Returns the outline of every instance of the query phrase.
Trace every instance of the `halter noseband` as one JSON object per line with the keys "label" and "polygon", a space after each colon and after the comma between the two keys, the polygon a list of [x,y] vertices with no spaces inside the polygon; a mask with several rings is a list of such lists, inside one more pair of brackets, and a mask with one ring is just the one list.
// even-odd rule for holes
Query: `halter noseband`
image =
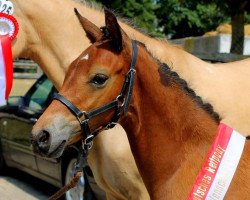
{"label": "halter noseband", "polygon": [[92,110],[88,112],[84,111],[80,111],[76,106],[64,97],[58,93],[55,94],[53,98],[59,101],[67,107],[76,117],[80,124],[82,129],[86,135],[86,136],[83,142],[83,149],[87,151],[88,150],[92,147],[94,135],[95,132],[91,132],[90,128],[88,123],[91,118],[107,111],[111,109],[115,108],[115,112],[113,117],[109,123],[105,126],[105,129],[109,129],[114,127],[119,119],[121,115],[126,113],[131,99],[135,74],[136,73],[135,66],[138,52],[137,45],[135,40],[132,40],[132,58],[130,66],[130,69],[125,78],[125,80],[123,86],[119,95],[113,101],[102,106],[98,108]]}

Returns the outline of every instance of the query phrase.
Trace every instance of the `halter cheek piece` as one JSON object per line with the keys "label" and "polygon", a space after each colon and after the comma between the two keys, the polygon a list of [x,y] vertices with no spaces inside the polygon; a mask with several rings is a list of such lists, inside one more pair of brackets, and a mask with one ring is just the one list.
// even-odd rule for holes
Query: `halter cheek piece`
{"label": "halter cheek piece", "polygon": [[136,73],[135,66],[138,52],[137,45],[135,40],[132,40],[132,47],[133,49],[132,54],[132,58],[130,66],[130,69],[125,78],[125,80],[123,86],[119,95],[111,102],[101,107],[92,110],[88,112],[84,111],[80,111],[76,106],[64,97],[58,93],[55,94],[53,98],[59,101],[63,104],[75,115],[81,126],[82,130],[85,134],[86,136],[84,140],[83,141],[83,148],[86,152],[87,151],[92,147],[93,142],[94,134],[97,131],[91,132],[91,131],[88,123],[90,119],[111,109],[115,109],[115,112],[113,117],[109,123],[105,126],[104,125],[105,129],[109,129],[114,127],[119,119],[121,115],[126,113],[128,109],[132,94],[135,74]]}

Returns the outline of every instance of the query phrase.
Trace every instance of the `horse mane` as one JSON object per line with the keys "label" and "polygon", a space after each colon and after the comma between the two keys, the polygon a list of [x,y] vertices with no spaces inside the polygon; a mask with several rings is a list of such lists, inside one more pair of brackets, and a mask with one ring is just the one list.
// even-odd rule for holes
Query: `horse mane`
{"label": "horse mane", "polygon": [[170,79],[171,80],[175,83],[182,88],[182,90],[186,92],[186,94],[190,96],[199,106],[203,109],[218,123],[219,123],[221,119],[218,113],[215,112],[212,105],[210,103],[204,102],[200,96],[196,95],[195,91],[189,87],[188,83],[183,79],[175,72],[171,70],[171,69],[167,64],[158,62],[159,64],[159,70],[164,76],[164,84],[168,85],[170,83]]}
{"label": "horse mane", "polygon": [[189,87],[188,83],[177,74],[179,73],[174,72],[166,63],[162,63],[156,58],[148,51],[145,44],[141,42],[137,41],[136,40],[137,44],[138,44],[144,48],[157,63],[159,68],[160,73],[164,75],[164,83],[165,85],[169,85],[170,81],[172,81],[182,88],[183,91],[189,96],[203,109],[218,123],[219,123],[221,119],[218,113],[215,112],[212,105],[210,103],[204,102],[200,96],[196,95],[195,91]]}

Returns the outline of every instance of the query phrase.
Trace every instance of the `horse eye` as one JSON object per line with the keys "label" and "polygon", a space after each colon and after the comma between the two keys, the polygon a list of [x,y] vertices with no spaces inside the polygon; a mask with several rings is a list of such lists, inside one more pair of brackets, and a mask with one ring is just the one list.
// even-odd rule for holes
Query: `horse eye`
{"label": "horse eye", "polygon": [[96,74],[92,79],[90,82],[95,85],[97,86],[101,86],[104,85],[108,78],[109,77],[103,74]]}

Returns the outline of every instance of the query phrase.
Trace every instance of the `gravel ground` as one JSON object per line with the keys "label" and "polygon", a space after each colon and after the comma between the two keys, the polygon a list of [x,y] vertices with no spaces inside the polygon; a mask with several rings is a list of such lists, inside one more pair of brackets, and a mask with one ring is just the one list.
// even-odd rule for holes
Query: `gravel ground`
{"label": "gravel ground", "polygon": [[15,169],[9,169],[5,176],[0,176],[0,200],[17,200],[15,199],[22,200],[46,200],[53,194],[57,191],[57,188],[47,183],[33,177],[25,173]]}

